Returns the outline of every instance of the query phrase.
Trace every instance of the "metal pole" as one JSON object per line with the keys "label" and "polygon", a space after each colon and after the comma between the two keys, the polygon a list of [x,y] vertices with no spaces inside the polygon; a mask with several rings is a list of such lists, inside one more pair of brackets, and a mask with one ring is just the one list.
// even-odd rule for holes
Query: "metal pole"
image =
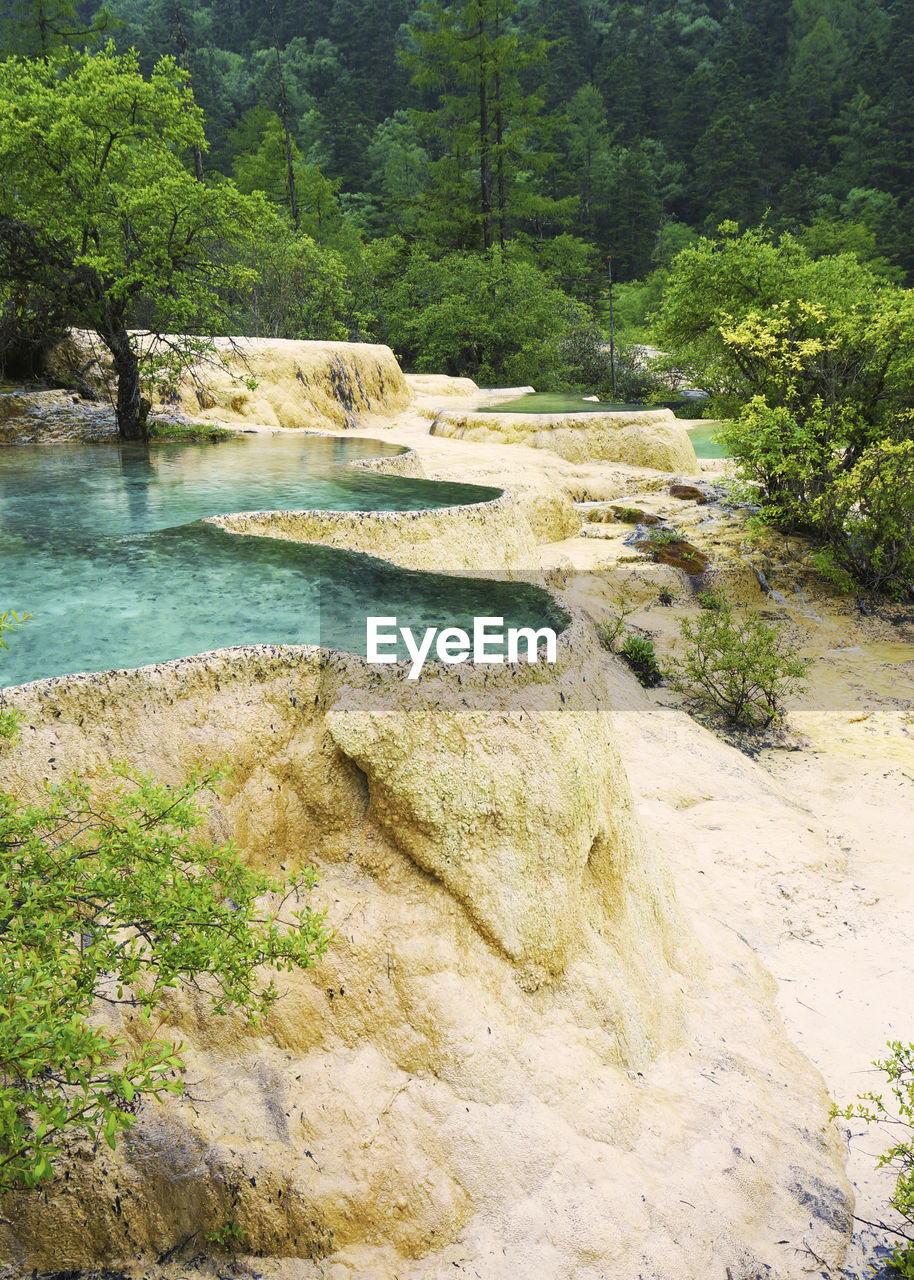
{"label": "metal pole", "polygon": [[617,396],[614,345],[614,325],[613,294],[612,255],[607,255],[609,284],[610,333],[610,347],[611,369],[612,389],[613,401],[615,402]]}

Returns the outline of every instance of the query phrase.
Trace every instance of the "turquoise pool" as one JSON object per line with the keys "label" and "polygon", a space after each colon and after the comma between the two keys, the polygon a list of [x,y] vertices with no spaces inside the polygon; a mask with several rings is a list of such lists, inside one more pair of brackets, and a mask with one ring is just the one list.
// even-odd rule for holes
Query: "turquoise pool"
{"label": "turquoise pool", "polygon": [[11,685],[46,676],[137,666],[228,646],[253,643],[319,643],[364,654],[365,618],[370,613],[408,617],[413,626],[463,625],[480,613],[504,616],[509,626],[565,624],[548,595],[536,587],[399,570],[365,555],[271,539],[235,536],[201,521],[212,514],[264,509],[417,510],[484,501],[499,493],[491,488],[385,476],[345,465],[358,458],[399,453],[399,449],[372,441],[290,436],[253,436],[223,443],[167,445],[149,449],[111,445],[0,448],[0,607],[33,616],[0,653],[0,685]]}
{"label": "turquoise pool", "polygon": [[688,433],[693,445],[697,457],[701,459],[716,459],[728,457],[728,453],[719,442],[714,438],[722,423],[714,421],[709,421],[688,429]]}

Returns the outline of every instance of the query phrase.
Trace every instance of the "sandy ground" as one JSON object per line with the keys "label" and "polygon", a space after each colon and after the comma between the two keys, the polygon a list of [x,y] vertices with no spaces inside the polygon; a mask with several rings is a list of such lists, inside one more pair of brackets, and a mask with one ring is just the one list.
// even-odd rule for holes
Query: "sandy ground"
{"label": "sandy ground", "polygon": [[[738,516],[668,497],[668,477],[630,467],[571,464],[542,450],[451,441],[427,435],[432,397],[425,395],[383,435],[416,449],[428,476],[502,483],[554,482],[578,501],[623,500],[671,517],[715,563],[740,566],[729,587],[751,608],[778,616],[812,660],[808,693],[791,701],[784,744],[767,747],[704,727],[684,712],[682,696],[664,687],[645,696],[633,685],[631,704],[615,715],[625,762],[644,822],[673,850],[678,893],[698,911],[711,909],[749,940],[778,982],[777,1004],[791,1038],[821,1071],[832,1099],[847,1104],[861,1091],[881,1088],[884,1077],[872,1066],[890,1039],[914,1040],[914,611],[889,607],[868,618],[816,580],[798,547],[748,549]],[[613,523],[541,548],[542,566],[591,571],[580,589],[607,608],[621,586],[642,604],[628,622],[652,636],[662,660],[675,652],[678,617],[695,612],[695,601],[675,571],[642,563],[622,541],[632,528]],[[861,1220],[884,1221],[894,1177],[874,1164],[888,1137],[855,1121],[838,1121],[849,1141],[849,1171]],[[842,1276],[868,1278],[893,1237],[860,1223]],[[673,575],[676,599],[671,609],[658,605],[655,591]],[[717,479],[724,465],[704,462],[693,481]],[[766,596],[750,572],[750,562],[762,565],[772,593]]]}

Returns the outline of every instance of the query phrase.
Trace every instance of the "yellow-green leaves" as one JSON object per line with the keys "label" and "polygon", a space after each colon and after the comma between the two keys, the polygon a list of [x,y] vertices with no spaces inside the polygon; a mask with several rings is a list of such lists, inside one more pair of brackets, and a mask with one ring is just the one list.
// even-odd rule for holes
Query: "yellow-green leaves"
{"label": "yellow-green leaves", "polygon": [[719,434],[735,464],[744,494],[751,490],[765,520],[779,529],[810,533],[824,544],[820,563],[842,587],[862,587],[901,598],[914,588],[914,442],[914,295],[882,281],[850,254],[814,258],[798,240],[786,235],[777,240],[762,229],[739,235],[729,226],[721,243],[702,241],[677,257],[662,308],[663,339],[698,383],[716,395],[728,423]]}

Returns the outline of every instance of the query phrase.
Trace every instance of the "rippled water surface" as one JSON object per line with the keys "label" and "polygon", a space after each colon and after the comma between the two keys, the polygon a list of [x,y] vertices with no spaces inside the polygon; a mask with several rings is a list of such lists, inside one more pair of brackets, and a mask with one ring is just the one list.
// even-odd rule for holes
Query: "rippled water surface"
{"label": "rippled water surface", "polygon": [[346,466],[351,460],[401,451],[372,441],[289,436],[249,437],[218,444],[166,445],[147,449],[112,445],[0,448],[0,607],[34,615],[0,654],[0,683],[10,685],[45,676],[135,666],[232,645],[251,643],[321,643],[362,653],[367,614],[395,615],[411,626],[465,625],[476,614],[504,615],[507,625],[542,625],[553,609],[547,596],[535,588],[399,570],[362,555],[262,538],[236,536],[200,522],[211,514],[264,509],[416,510],[483,501],[498,494],[490,488],[384,476]]}

